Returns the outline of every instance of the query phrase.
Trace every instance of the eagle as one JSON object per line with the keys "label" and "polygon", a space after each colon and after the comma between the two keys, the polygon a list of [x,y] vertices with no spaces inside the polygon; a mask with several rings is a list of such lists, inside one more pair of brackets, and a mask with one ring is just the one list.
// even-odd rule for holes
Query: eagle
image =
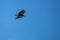
{"label": "eagle", "polygon": [[16,19],[21,18],[26,15],[24,15],[25,11],[26,10],[21,10],[18,14],[14,15],[16,16]]}

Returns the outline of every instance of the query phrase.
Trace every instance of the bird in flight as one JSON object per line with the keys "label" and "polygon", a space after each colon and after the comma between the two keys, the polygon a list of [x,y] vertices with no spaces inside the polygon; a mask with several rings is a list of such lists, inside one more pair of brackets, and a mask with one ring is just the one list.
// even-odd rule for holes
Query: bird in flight
{"label": "bird in flight", "polygon": [[16,19],[21,18],[24,16],[25,10],[21,10],[17,15],[16,13]]}

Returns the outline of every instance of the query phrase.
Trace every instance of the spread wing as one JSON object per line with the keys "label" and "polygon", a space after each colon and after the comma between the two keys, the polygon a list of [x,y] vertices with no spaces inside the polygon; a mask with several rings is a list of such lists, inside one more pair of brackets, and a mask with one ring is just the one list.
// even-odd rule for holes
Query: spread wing
{"label": "spread wing", "polygon": [[16,19],[19,18],[23,17],[25,12],[25,10],[21,10],[18,14],[15,15],[17,16]]}

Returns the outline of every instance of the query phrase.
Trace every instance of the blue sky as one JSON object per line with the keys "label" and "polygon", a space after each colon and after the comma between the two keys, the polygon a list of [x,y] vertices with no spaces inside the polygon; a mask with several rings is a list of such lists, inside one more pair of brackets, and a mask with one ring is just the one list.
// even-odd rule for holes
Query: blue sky
{"label": "blue sky", "polygon": [[[0,0],[0,40],[60,40],[60,1],[58,0]],[[20,19],[16,19],[15,14],[16,14],[20,11],[22,10],[23,8],[26,12],[25,15],[26,16]]]}

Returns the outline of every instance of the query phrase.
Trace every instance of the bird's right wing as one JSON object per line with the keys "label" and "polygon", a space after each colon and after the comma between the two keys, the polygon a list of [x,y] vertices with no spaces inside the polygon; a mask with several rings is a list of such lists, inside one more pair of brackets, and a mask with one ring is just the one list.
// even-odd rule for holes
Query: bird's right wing
{"label": "bird's right wing", "polygon": [[23,15],[25,12],[25,10],[23,10],[19,12],[19,15]]}

